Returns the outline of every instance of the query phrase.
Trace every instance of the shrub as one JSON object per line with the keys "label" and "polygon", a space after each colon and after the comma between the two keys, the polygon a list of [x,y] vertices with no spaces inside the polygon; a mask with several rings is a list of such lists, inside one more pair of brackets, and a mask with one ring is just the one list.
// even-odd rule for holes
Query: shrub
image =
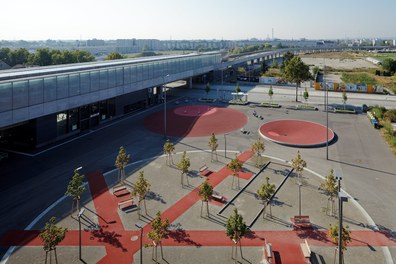
{"label": "shrub", "polygon": [[384,119],[389,122],[396,122],[396,109],[392,109],[387,111],[383,114],[383,119]]}
{"label": "shrub", "polygon": [[385,111],[386,111],[386,108],[385,107],[381,107],[377,105],[371,108],[371,112],[379,119],[382,119]]}

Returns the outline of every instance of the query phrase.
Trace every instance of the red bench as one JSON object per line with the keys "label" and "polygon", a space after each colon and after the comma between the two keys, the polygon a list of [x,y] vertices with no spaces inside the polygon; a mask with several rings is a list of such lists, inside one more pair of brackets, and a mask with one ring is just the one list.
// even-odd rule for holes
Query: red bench
{"label": "red bench", "polygon": [[120,186],[120,187],[113,188],[113,195],[115,195],[117,197],[126,196],[124,195],[129,195],[130,193],[128,189],[124,186]]}
{"label": "red bench", "polygon": [[302,229],[311,228],[312,226],[310,221],[309,216],[295,216],[291,218],[290,219],[292,223],[294,229]]}
{"label": "red bench", "polygon": [[227,201],[226,200],[225,197],[217,194],[212,194],[212,199],[219,202],[223,203]]}

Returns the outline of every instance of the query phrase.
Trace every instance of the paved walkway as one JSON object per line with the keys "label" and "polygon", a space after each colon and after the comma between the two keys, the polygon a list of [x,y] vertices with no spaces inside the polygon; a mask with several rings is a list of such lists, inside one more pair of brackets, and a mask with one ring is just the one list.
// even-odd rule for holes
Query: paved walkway
{"label": "paved walkway", "polygon": [[[117,207],[118,202],[126,198],[116,198],[110,191],[103,175],[99,172],[94,172],[87,175],[90,191],[98,219],[100,230],[83,232],[82,237],[83,248],[95,246],[105,247],[105,256],[96,263],[133,263],[135,253],[139,251],[139,241],[131,238],[140,234],[138,230],[129,230],[124,226]],[[255,230],[242,240],[243,248],[254,247],[262,248],[266,240],[273,245],[274,254],[281,258],[281,263],[306,263],[299,245],[303,239],[307,239],[309,246],[334,247],[328,237],[325,230],[300,231],[282,230],[261,231]],[[163,247],[189,247],[193,246],[202,248],[211,247],[231,247],[232,243],[229,238],[225,236],[224,230],[187,230],[175,229],[170,232],[169,238],[163,241]],[[385,233],[363,230],[352,230],[352,241],[348,247],[363,247],[396,246],[396,242]],[[162,218],[168,218],[170,223],[174,223],[178,218],[201,200],[197,193],[197,188],[193,188],[179,200],[167,208],[162,214]],[[38,236],[39,230],[30,231],[10,231],[0,239],[0,246],[42,246],[41,242]],[[231,176],[231,171],[225,166],[215,171],[209,176],[209,181],[215,188]],[[69,230],[61,246],[78,246],[78,230]],[[252,153],[249,149],[237,156],[244,164],[252,157]],[[244,171],[242,179],[248,180],[253,174]],[[146,235],[150,230],[150,226],[146,225],[143,230]],[[145,236],[143,240],[144,245],[151,242]],[[85,260],[91,263],[90,259]]]}

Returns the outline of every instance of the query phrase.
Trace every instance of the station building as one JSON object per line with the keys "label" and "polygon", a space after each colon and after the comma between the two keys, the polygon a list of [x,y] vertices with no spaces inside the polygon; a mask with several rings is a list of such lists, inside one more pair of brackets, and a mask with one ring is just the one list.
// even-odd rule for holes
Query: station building
{"label": "station building", "polygon": [[0,71],[0,147],[11,149],[34,149],[77,134],[123,115],[155,105],[161,102],[164,84],[179,80],[186,80],[191,87],[192,78],[213,71],[214,67],[221,63],[221,53],[209,53],[154,57],[137,59],[130,59],[41,67],[36,67],[13,70],[6,70]]}

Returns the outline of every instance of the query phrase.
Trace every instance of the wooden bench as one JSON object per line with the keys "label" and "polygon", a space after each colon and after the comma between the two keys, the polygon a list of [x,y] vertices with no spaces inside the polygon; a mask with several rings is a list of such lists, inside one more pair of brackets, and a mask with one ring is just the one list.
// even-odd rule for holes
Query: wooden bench
{"label": "wooden bench", "polygon": [[127,199],[129,200],[125,200],[118,203],[118,208],[123,211],[133,211],[137,209],[137,205],[134,203],[133,199]]}
{"label": "wooden bench", "polygon": [[304,243],[300,243],[300,246],[302,251],[305,258],[310,258],[311,256],[311,251],[309,246],[306,240],[307,239],[304,239]]}
{"label": "wooden bench", "polygon": [[225,197],[217,194],[212,194],[212,199],[219,202],[223,203],[227,201],[226,200]]}
{"label": "wooden bench", "polygon": [[129,190],[125,187],[127,186],[121,186],[113,188],[113,195],[115,195],[117,197],[126,196],[124,195],[128,195],[130,194]]}
{"label": "wooden bench", "polygon": [[310,221],[309,216],[296,216],[292,218],[290,218],[290,219],[293,225],[293,228],[301,229],[306,228],[311,228],[312,226]]}
{"label": "wooden bench", "polygon": [[296,228],[311,228],[312,226],[310,221],[309,216],[296,216],[292,218],[291,217],[291,221],[295,229]]}
{"label": "wooden bench", "polygon": [[209,175],[213,173],[214,172],[208,169],[205,170],[200,173],[201,177],[202,176],[208,177]]}
{"label": "wooden bench", "polygon": [[205,165],[203,165],[203,166],[199,168],[199,172],[204,172],[202,171],[208,170],[208,167]]}
{"label": "wooden bench", "polygon": [[272,244],[270,243],[265,243],[264,248],[264,257],[265,263],[272,263],[273,255]]}

